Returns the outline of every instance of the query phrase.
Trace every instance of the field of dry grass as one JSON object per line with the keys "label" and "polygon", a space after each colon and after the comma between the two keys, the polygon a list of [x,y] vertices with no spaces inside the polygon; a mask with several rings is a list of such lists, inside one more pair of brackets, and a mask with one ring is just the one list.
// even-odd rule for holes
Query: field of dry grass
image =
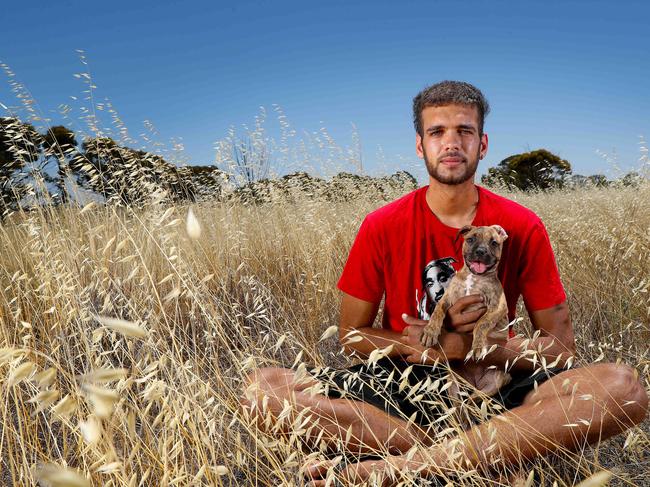
{"label": "field of dry grass", "polygon": [[[93,205],[83,208],[33,212],[4,221],[0,229],[0,462],[2,485],[33,485],[35,477],[54,485],[299,485],[302,462],[319,454],[300,451],[308,416],[296,418],[296,433],[287,437],[263,435],[238,413],[241,382],[247,371],[263,365],[346,364],[335,337],[319,340],[324,331],[337,323],[339,297],[335,285],[362,216],[385,202],[372,198],[345,203],[330,203],[308,200],[251,207],[228,203],[202,204],[193,208],[202,230],[191,239],[186,229],[187,207],[156,207],[135,211]],[[650,390],[650,236],[650,184],[634,188],[583,189],[570,192],[507,195],[536,211],[546,222],[567,291],[578,343],[577,365],[598,361],[622,361],[635,367]],[[647,485],[650,468],[650,430],[648,420],[642,426],[592,449],[538,461],[529,467],[545,485],[572,485],[592,472],[612,470],[614,485]],[[465,485],[491,485],[485,479],[469,475]],[[529,333],[524,320],[517,331]]]}

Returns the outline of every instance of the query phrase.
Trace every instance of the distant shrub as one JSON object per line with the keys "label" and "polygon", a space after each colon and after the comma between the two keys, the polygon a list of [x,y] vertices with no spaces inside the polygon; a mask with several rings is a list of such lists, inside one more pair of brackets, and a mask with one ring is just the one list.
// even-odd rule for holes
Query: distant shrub
{"label": "distant shrub", "polygon": [[489,186],[504,186],[509,189],[531,190],[548,189],[558,187],[563,187],[567,176],[571,173],[571,166],[569,162],[544,149],[532,151],[511,156],[503,160],[495,167],[488,169],[488,173],[482,177],[481,182]]}

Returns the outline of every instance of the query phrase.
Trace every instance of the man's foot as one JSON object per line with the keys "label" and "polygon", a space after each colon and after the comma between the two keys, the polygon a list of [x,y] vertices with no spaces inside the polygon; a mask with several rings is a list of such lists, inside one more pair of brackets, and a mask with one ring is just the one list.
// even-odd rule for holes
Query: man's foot
{"label": "man's foot", "polygon": [[[416,454],[410,462],[403,456],[388,456],[383,459],[372,459],[348,464],[343,456],[335,459],[305,465],[304,474],[309,483],[309,487],[321,487],[326,485],[329,476],[334,476],[335,481],[333,485],[355,485],[369,481],[371,485],[384,486],[396,485],[400,481],[418,478],[425,467],[425,463],[419,459],[420,455]],[[440,477],[427,474],[428,479],[435,482],[431,485],[445,486],[449,483]]]}
{"label": "man's foot", "polygon": [[397,474],[396,469],[383,459],[371,460],[367,460],[356,463],[348,463],[340,457],[333,460],[329,460],[308,465],[304,468],[304,475],[309,481],[308,486],[313,487],[325,487],[328,476],[335,476],[335,482],[331,485],[354,485],[373,480],[373,485],[391,486],[397,483],[396,476]]}

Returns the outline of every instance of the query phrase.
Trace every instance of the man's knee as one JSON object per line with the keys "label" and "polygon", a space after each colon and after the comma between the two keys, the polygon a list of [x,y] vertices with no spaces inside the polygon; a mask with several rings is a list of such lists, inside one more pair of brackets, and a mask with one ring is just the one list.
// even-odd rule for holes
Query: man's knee
{"label": "man's knee", "polygon": [[239,402],[244,406],[250,407],[259,400],[261,396],[268,395],[282,395],[282,391],[289,387],[291,377],[293,376],[293,371],[289,369],[277,368],[258,368],[247,374],[244,380]]}
{"label": "man's knee", "polygon": [[637,424],[644,420],[647,415],[649,398],[647,392],[644,388],[635,369],[629,366],[622,364],[608,364],[608,374],[609,378],[607,388],[610,393],[617,403],[624,411],[631,424]]}
{"label": "man's knee", "polygon": [[648,395],[638,378],[637,372],[631,367],[623,364],[601,363],[581,368],[573,369],[558,375],[540,386],[537,391],[531,391],[526,397],[524,404],[531,404],[545,398],[567,395],[575,395],[596,400],[600,406],[625,417],[625,422],[629,425],[643,421],[648,411]]}
{"label": "man's knee", "polygon": [[286,369],[267,367],[255,369],[247,374],[245,382],[246,387],[256,384],[265,389],[274,387],[279,380],[282,373],[285,373]]}

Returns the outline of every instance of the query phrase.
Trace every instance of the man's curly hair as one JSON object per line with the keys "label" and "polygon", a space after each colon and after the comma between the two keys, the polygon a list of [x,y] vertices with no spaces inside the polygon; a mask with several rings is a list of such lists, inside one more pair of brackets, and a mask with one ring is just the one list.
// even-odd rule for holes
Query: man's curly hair
{"label": "man's curly hair", "polygon": [[413,100],[413,119],[416,132],[423,137],[422,114],[424,108],[432,106],[441,106],[455,104],[474,106],[477,108],[479,116],[479,134],[482,135],[485,118],[490,110],[488,102],[480,90],[474,86],[466,82],[445,80],[427,87],[417,94]]}

